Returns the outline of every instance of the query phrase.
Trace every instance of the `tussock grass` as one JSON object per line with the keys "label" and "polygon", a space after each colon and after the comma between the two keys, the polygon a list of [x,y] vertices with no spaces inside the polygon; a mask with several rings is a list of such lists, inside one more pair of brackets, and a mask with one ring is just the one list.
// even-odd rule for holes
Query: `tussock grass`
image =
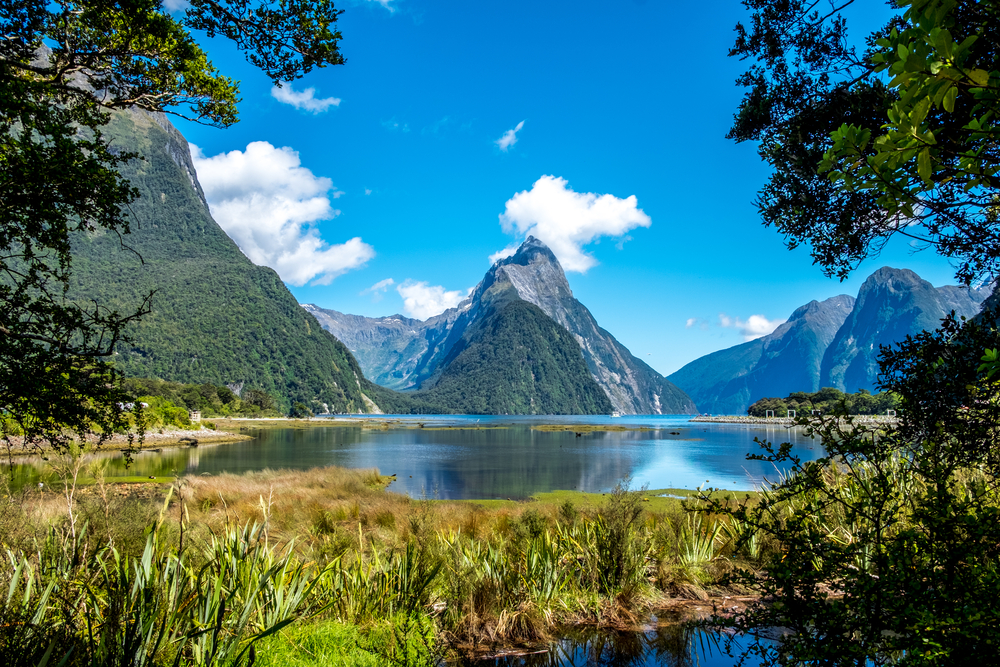
{"label": "tussock grass", "polygon": [[[57,552],[75,568],[86,562],[97,590],[117,590],[144,558],[160,564],[143,580],[168,602],[179,575],[156,574],[183,570],[191,577],[212,577],[187,589],[204,597],[192,622],[200,628],[211,627],[220,599],[227,599],[228,629],[210,642],[204,632],[182,651],[197,663],[214,650],[234,658],[254,640],[257,664],[277,664],[269,655],[298,654],[295,664],[428,664],[441,655],[441,646],[501,646],[545,642],[560,625],[581,623],[622,628],[635,627],[672,594],[701,599],[736,560],[743,568],[767,546],[739,543],[747,528],[727,525],[709,513],[688,514],[680,498],[622,485],[606,495],[558,492],[527,502],[418,501],[385,490],[390,479],[373,470],[350,470],[330,467],[303,471],[278,470],[181,478],[172,485],[125,485],[110,483],[97,468],[86,470],[97,482],[67,499],[66,493],[33,489],[0,497],[0,542],[14,555],[5,561],[40,563]],[[285,622],[308,617],[315,638]],[[150,554],[149,534],[156,534],[155,550]]]}

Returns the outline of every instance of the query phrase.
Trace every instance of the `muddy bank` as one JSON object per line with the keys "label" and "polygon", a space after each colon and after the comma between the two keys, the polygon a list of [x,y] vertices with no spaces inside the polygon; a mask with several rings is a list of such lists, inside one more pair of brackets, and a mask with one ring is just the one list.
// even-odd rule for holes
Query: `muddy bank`
{"label": "muddy bank", "polygon": [[[99,439],[97,435],[88,435],[86,439],[87,444],[97,447],[95,451],[123,451],[129,449],[144,451],[175,447],[190,447],[205,444],[218,444],[235,442],[252,439],[251,436],[223,429],[203,428],[199,430],[153,430],[146,433],[141,444],[137,435],[133,433],[131,443],[127,434],[115,434],[98,446]],[[10,445],[5,455],[16,459],[48,454],[54,451],[47,447],[35,447],[30,444],[25,447],[22,436],[10,436]]]}

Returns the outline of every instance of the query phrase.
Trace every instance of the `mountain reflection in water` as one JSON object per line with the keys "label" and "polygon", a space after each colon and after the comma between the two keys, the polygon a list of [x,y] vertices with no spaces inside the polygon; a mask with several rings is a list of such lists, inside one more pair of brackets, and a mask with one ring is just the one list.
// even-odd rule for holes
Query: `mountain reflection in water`
{"label": "mountain reflection in water", "polygon": [[[703,485],[734,490],[748,490],[759,487],[765,476],[773,479],[779,473],[769,463],[745,460],[748,453],[760,451],[753,438],[759,437],[779,443],[790,439],[802,460],[814,460],[821,452],[819,446],[796,431],[778,427],[748,427],[744,425],[694,423],[685,416],[632,417],[627,419],[602,418],[616,425],[643,426],[648,430],[597,431],[537,430],[530,426],[572,418],[452,417],[408,419],[409,427],[381,427],[370,422],[353,425],[261,429],[252,441],[140,453],[127,471],[120,454],[111,455],[108,477],[135,476],[143,478],[245,472],[266,469],[303,469],[333,465],[354,468],[377,468],[384,474],[397,476],[388,490],[412,496],[446,499],[521,499],[552,490],[607,491],[628,475],[636,488],[646,484],[650,489],[695,488]],[[47,466],[38,459],[21,461],[13,470],[15,488],[47,481]],[[602,417],[587,417],[567,424],[600,424]]]}

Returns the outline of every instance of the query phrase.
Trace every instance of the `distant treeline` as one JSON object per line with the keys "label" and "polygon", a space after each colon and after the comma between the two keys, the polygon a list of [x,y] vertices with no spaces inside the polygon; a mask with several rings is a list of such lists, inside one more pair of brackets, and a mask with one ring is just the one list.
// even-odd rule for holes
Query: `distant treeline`
{"label": "distant treeline", "polygon": [[747,409],[747,414],[756,417],[767,417],[767,411],[773,411],[775,417],[785,417],[788,410],[795,410],[799,416],[811,414],[811,411],[816,410],[826,414],[841,410],[853,415],[869,415],[886,414],[886,410],[897,410],[900,398],[892,392],[873,394],[864,389],[852,395],[831,387],[825,387],[814,393],[796,392],[784,398],[761,398]]}
{"label": "distant treeline", "polygon": [[247,416],[251,417],[280,416],[274,397],[260,389],[244,389],[239,396],[227,387],[210,384],[189,384],[144,378],[129,378],[125,380],[125,388],[135,399],[148,405],[145,414],[147,425],[151,427],[177,426],[181,427],[190,426],[188,411],[200,411],[203,417]]}

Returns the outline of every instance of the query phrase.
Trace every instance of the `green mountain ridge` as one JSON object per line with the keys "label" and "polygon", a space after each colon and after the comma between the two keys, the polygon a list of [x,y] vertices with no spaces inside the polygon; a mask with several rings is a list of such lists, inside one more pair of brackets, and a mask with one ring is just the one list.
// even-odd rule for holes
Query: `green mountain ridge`
{"label": "green mountain ridge", "polygon": [[196,177],[186,141],[163,115],[135,111],[116,113],[106,130],[116,148],[144,156],[122,170],[142,195],[131,207],[134,220],[133,232],[121,239],[107,234],[81,235],[74,239],[72,298],[92,301],[123,312],[133,312],[145,294],[153,291],[152,312],[128,331],[132,341],[118,346],[114,363],[127,376],[262,389],[272,394],[285,411],[297,400],[318,412],[370,412],[375,409],[368,393],[384,393],[367,381],[350,351],[303,310],[273,270],[253,264],[212,219]]}
{"label": "green mountain ridge", "polygon": [[508,285],[497,284],[485,292],[481,315],[464,333],[443,362],[443,371],[423,384],[432,386],[413,394],[430,402],[459,408],[461,412],[472,414],[609,414],[614,409],[607,395],[590,374],[579,346],[570,334],[536,306],[520,299]]}
{"label": "green mountain ridge", "polygon": [[454,349],[464,340],[466,331],[477,326],[479,319],[484,316],[483,299],[500,288],[510,298],[532,304],[555,323],[577,343],[591,377],[608,397],[613,410],[625,414],[691,414],[697,412],[695,404],[687,394],[634,355],[596,322],[589,310],[574,297],[562,268],[552,250],[530,235],[512,255],[496,262],[466,300],[457,306],[424,321],[415,320],[399,315],[375,318],[347,314],[306,303],[303,307],[313,313],[324,327],[349,346],[369,378],[382,385],[402,390],[431,388],[455,357]]}
{"label": "green mountain ridge", "polygon": [[868,277],[855,297],[844,295],[810,303],[797,309],[784,324],[767,336],[706,355],[687,364],[667,377],[691,395],[701,411],[714,414],[743,414],[752,403],[762,398],[785,396],[795,392],[815,392],[826,386],[848,393],[876,390],[878,380],[878,356],[881,346],[901,341],[906,337],[938,326],[942,318],[954,310],[957,316],[975,317],[990,292],[990,288],[970,289],[953,286],[935,287],[910,270],[881,267]]}
{"label": "green mountain ridge", "polygon": [[72,299],[92,301],[120,312],[133,312],[152,291],[152,311],[128,330],[129,340],[116,347],[115,366],[128,376],[188,383],[223,385],[235,390],[260,389],[274,396],[283,412],[299,401],[315,412],[364,413],[428,413],[457,412],[503,414],[610,413],[613,406],[589,373],[580,350],[570,335],[540,310],[496,288],[482,303],[483,320],[465,330],[459,345],[451,348],[448,367],[440,370],[422,392],[399,393],[366,380],[355,356],[300,305],[271,268],[254,265],[212,218],[183,136],[161,115],[134,110],[115,114],[106,131],[117,149],[143,155],[121,171],[141,193],[131,208],[134,231],[121,239],[108,234],[85,234],[74,238]]}

